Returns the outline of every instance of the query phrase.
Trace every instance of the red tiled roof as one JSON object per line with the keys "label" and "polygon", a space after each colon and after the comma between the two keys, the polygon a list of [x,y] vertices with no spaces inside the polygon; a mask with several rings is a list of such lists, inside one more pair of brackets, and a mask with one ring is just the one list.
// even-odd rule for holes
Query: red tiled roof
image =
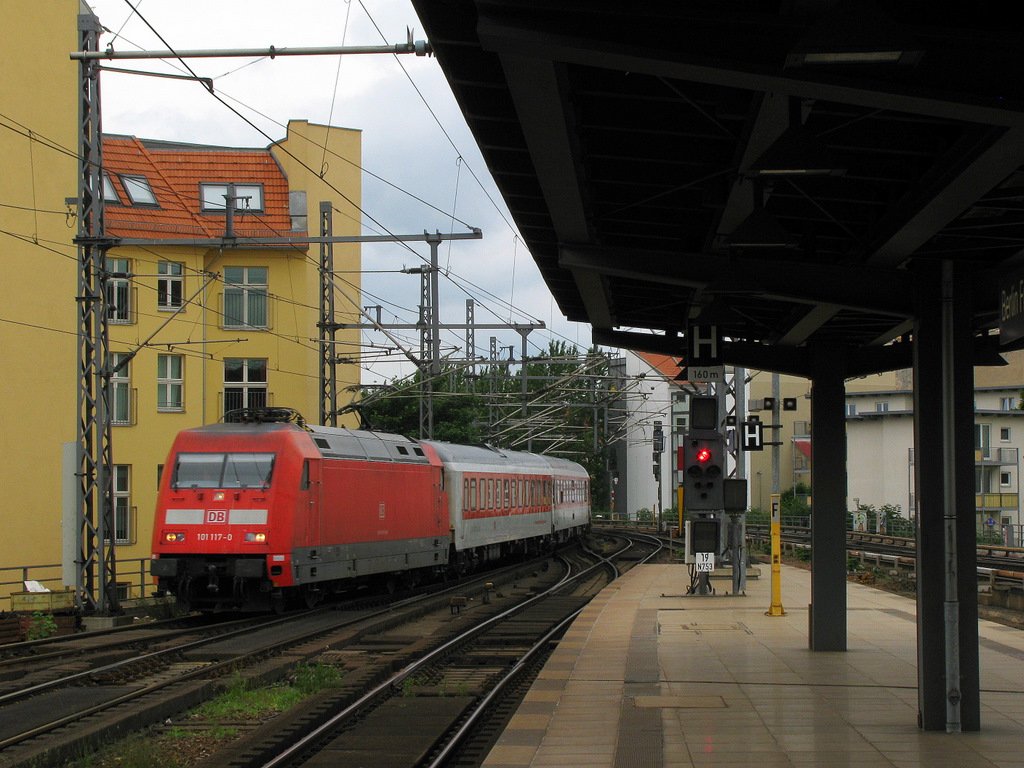
{"label": "red tiled roof", "polygon": [[645,361],[671,382],[680,374],[681,369],[677,364],[678,357],[664,355],[645,352],[635,352],[639,357]]}
{"label": "red tiled roof", "polygon": [[[122,203],[105,204],[105,224],[107,232],[115,236],[135,238],[185,239],[218,237],[224,233],[225,219],[223,213],[203,213],[200,204],[200,183],[258,184],[263,186],[264,210],[258,213],[239,213],[234,219],[236,235],[242,237],[286,236],[292,234],[289,207],[288,182],[269,150],[191,147],[169,144],[145,143],[134,137],[120,136],[103,136],[104,167]],[[121,175],[145,176],[156,197],[158,206],[132,205],[121,180]]]}

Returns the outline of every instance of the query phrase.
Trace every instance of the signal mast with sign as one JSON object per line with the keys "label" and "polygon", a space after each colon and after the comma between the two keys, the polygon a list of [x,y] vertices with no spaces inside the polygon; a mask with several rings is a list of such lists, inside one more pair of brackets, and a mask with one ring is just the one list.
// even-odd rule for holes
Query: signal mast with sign
{"label": "signal mast with sign", "polygon": [[[733,584],[745,585],[745,560],[742,513],[746,505],[746,480],[727,478],[726,458],[728,453],[725,436],[719,431],[718,398],[697,396],[690,400],[690,429],[685,433],[680,457],[683,490],[684,526],[686,542],[686,562],[691,568],[690,594],[712,594],[709,577],[715,568],[717,559],[728,552],[731,557],[734,573]],[[725,517],[728,512],[734,523],[728,546],[723,538]]]}

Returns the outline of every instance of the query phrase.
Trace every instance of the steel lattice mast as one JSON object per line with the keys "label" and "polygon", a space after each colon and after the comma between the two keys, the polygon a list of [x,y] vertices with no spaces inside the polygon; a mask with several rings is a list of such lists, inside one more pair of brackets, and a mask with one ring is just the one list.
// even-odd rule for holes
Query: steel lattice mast
{"label": "steel lattice mast", "polygon": [[[118,611],[112,492],[112,459],[110,409],[109,343],[107,313],[106,253],[113,242],[105,236],[102,166],[102,145],[99,68],[96,62],[82,59],[80,63],[79,101],[79,225],[75,240],[78,254],[77,335],[77,423],[76,548],[77,553],[76,598],[84,607],[104,614]],[[97,51],[101,27],[98,18],[90,13],[78,16],[80,51]]]}

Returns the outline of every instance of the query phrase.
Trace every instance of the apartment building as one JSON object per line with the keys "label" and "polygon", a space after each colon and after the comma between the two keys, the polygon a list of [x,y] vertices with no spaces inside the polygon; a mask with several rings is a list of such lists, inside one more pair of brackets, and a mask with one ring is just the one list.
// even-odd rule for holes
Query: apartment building
{"label": "apartment building", "polygon": [[[156,486],[171,439],[179,429],[218,421],[230,409],[268,405],[293,407],[315,422],[319,409],[319,248],[300,239],[320,232],[320,204],[329,206],[335,235],[359,235],[361,132],[293,120],[279,141],[260,147],[204,146],[117,135],[103,136],[105,234],[117,239],[106,255],[113,468],[114,545],[124,592],[138,595],[149,550]],[[0,150],[6,161],[0,177],[0,248],[5,272],[0,284],[0,345],[5,357],[0,396],[8,412],[0,438],[0,485],[4,490],[5,535],[0,540],[0,598],[17,588],[24,567],[53,588],[61,588],[62,542],[72,535],[77,516],[74,469],[63,459],[76,442],[78,256],[73,240],[77,230],[78,65],[67,57],[78,45],[78,14],[89,10],[77,0],[12,0],[4,5],[7,18],[18,32],[0,52],[5,77],[0,85]],[[335,297],[337,323],[356,322],[359,305],[359,245],[334,246],[335,269],[349,274]],[[337,332],[346,357],[358,361],[358,330]],[[359,381],[358,363],[338,368],[339,391]],[[238,238],[261,238],[262,244],[238,246]],[[325,153],[340,162],[321,163]]]}

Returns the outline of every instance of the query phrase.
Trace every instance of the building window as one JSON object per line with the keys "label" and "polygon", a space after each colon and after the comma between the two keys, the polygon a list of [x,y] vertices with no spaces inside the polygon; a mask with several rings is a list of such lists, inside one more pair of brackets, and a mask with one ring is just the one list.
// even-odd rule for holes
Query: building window
{"label": "building window", "polygon": [[157,206],[157,200],[147,179],[142,176],[121,176],[122,185],[129,198],[134,205]]}
{"label": "building window", "polygon": [[251,409],[267,407],[267,359],[254,359],[226,358],[224,362],[224,413],[240,409]]}
{"label": "building window", "polygon": [[122,544],[132,544],[130,489],[130,465],[114,465],[112,479],[114,506],[114,535],[115,543]]}
{"label": "building window", "polygon": [[112,424],[123,426],[131,424],[131,409],[130,362],[125,361],[126,353],[111,353],[111,364],[112,372],[110,378],[110,416]]}
{"label": "building window", "polygon": [[120,258],[106,258],[106,266],[108,274],[107,281],[107,315],[109,323],[122,324],[131,323],[131,276],[129,260]]}
{"label": "building window", "polygon": [[889,402],[875,402],[875,412],[888,412],[889,408]]}
{"label": "building window", "polygon": [[1011,478],[1011,473],[1008,471],[1000,471],[1000,483],[1001,487],[1009,487],[1012,485]]}
{"label": "building window", "polygon": [[158,411],[183,411],[183,356],[174,354],[159,354],[157,358],[157,386],[158,390],[157,405]]}
{"label": "building window", "polygon": [[173,310],[181,308],[183,299],[183,267],[181,263],[160,261],[158,265],[158,278],[157,282],[158,308]]}
{"label": "building window", "polygon": [[845,406],[845,410],[846,416],[855,416],[857,412],[857,408],[856,403],[849,402]]}
{"label": "building window", "polygon": [[225,287],[224,294],[224,326],[229,327],[268,328],[268,269],[264,267],[225,267],[224,272]]}
{"label": "building window", "polygon": [[1011,442],[1011,427],[1000,427],[1000,442]]}
{"label": "building window", "polygon": [[1013,397],[1000,397],[1000,410],[1005,411],[1011,411],[1017,409],[1017,399]]}
{"label": "building window", "polygon": [[991,458],[991,425],[987,424],[975,424],[975,450],[980,451],[982,458]]}
{"label": "building window", "polygon": [[103,201],[111,203],[120,204],[120,199],[109,175],[104,174],[102,178]]}
{"label": "building window", "polygon": [[[258,212],[264,210],[263,199],[263,186],[256,184],[234,184],[234,207],[236,211],[253,211]],[[228,185],[202,183],[200,187],[200,198],[202,212],[224,212],[226,208],[226,198],[228,194]]]}

